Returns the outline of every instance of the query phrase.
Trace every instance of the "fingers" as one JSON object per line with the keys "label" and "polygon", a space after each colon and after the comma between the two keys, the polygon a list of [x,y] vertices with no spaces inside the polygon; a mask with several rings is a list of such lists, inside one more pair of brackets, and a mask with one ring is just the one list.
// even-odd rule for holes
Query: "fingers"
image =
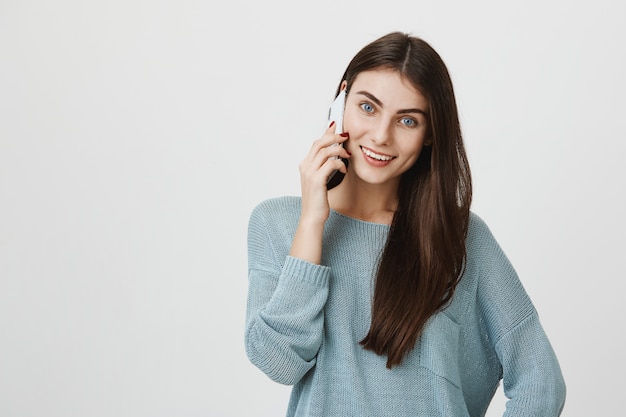
{"label": "fingers", "polygon": [[344,158],[345,159],[349,158],[352,155],[341,145],[348,139],[347,134],[343,136],[332,134],[330,138],[326,135],[314,142],[307,158],[314,166],[319,167],[328,159]]}
{"label": "fingers", "polygon": [[323,136],[317,140],[313,142],[311,149],[311,153],[317,153],[320,149],[339,143],[343,143],[349,138],[349,134],[347,132],[343,133],[334,133],[334,121],[327,129]]}
{"label": "fingers", "polygon": [[[346,168],[342,158],[347,159],[351,156],[346,150],[339,146],[331,146],[320,151],[313,160],[305,159],[300,165],[300,170],[303,178],[318,178],[323,179],[328,177],[333,171],[338,170],[346,174]],[[332,150],[328,148],[333,148]]]}
{"label": "fingers", "polygon": [[336,134],[332,131],[333,126],[331,125],[323,136],[314,142],[309,153],[300,165],[300,169],[303,180],[307,182],[311,181],[314,183],[325,183],[332,173],[337,170],[345,174],[347,171],[346,166],[341,159],[349,159],[351,155],[341,144],[345,142],[349,137],[348,133]]}
{"label": "fingers", "polygon": [[315,165],[320,166],[328,159],[333,159],[342,158],[347,159],[352,155],[340,144],[333,144],[326,147],[322,148],[314,155],[312,160]]}
{"label": "fingers", "polygon": [[348,133],[334,134],[334,126],[330,124],[323,136],[314,142],[308,154],[300,163],[300,170],[302,193],[302,216],[317,221],[322,220],[322,224],[326,220],[330,211],[328,199],[328,181],[336,170],[347,174],[347,168],[342,159],[348,159],[351,155],[342,145],[349,137]]}

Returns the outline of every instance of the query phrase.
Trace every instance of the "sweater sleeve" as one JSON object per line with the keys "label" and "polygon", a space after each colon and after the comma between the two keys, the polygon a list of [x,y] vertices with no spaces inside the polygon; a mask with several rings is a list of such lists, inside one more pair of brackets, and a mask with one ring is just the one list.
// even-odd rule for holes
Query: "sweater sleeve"
{"label": "sweater sleeve", "polygon": [[481,267],[482,271],[478,289],[478,299],[488,336],[501,364],[504,393],[508,397],[504,417],[555,417],[560,415],[564,405],[566,388],[557,358],[540,322],[536,311],[511,264],[485,225],[482,229],[484,239],[481,254]]}
{"label": "sweater sleeve", "polygon": [[503,367],[503,384],[505,395],[509,398],[504,416],[509,417],[551,417],[560,415],[564,406],[565,396],[565,385],[556,356],[543,330],[536,313],[533,313],[500,339],[496,346],[496,350]]}
{"label": "sweater sleeve", "polygon": [[328,294],[329,268],[286,255],[283,251],[277,249],[277,242],[285,239],[285,235],[280,233],[275,223],[270,228],[263,211],[258,208],[252,212],[248,229],[248,298],[245,335],[245,348],[250,361],[273,380],[282,384],[291,385],[296,383],[315,365],[317,352],[322,344],[324,308]]}

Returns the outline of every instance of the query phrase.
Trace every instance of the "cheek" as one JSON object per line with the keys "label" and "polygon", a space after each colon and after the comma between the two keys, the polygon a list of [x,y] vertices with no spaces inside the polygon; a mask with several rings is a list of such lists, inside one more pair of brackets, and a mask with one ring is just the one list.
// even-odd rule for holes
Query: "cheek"
{"label": "cheek", "polygon": [[344,114],[343,125],[344,131],[350,133],[350,136],[357,135],[359,130],[358,128],[359,124],[357,123],[356,122],[356,118],[350,111],[346,111]]}
{"label": "cheek", "polygon": [[362,138],[366,137],[367,130],[365,125],[362,123],[355,123],[355,118],[351,119],[348,117],[344,117],[344,131],[349,133],[349,138],[347,142],[349,147],[353,146],[357,147],[356,143],[358,143]]}
{"label": "cheek", "polygon": [[424,145],[424,138],[419,138],[409,145],[406,146],[402,151],[407,155],[408,159],[412,160],[413,162],[418,159],[423,149]]}

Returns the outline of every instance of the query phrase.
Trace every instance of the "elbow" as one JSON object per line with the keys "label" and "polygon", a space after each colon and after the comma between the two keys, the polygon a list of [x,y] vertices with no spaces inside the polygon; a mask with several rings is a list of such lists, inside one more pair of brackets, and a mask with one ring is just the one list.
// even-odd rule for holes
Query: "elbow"
{"label": "elbow", "polygon": [[545,415],[552,416],[559,416],[563,410],[566,398],[566,384],[562,373],[560,367],[555,359],[552,366],[545,366],[542,373],[541,383],[539,387],[538,387],[544,400],[544,405]]}
{"label": "elbow", "polygon": [[555,374],[550,382],[546,384],[546,389],[550,398],[552,399],[551,409],[554,410],[553,415],[558,416],[560,415],[564,407],[566,398],[566,385],[562,374],[559,372]]}
{"label": "elbow", "polygon": [[557,417],[561,415],[565,402],[566,389],[563,380],[558,378],[547,378],[540,382],[536,381],[530,386],[520,386],[508,392],[508,394],[505,386],[505,392],[510,401],[507,404],[507,412],[504,416],[525,415],[541,417]]}
{"label": "elbow", "polygon": [[254,330],[248,329],[244,337],[246,355],[251,363],[260,370],[272,380],[283,385],[293,385],[300,381],[305,374],[315,365],[315,358],[309,361],[307,361],[298,356],[294,351],[286,346],[271,344],[267,344],[261,339],[256,336]]}
{"label": "elbow", "polygon": [[536,394],[532,397],[541,398],[540,402],[535,405],[540,407],[536,410],[537,415],[549,417],[556,417],[560,416],[564,407],[566,396],[566,387],[565,382],[560,372],[556,372],[548,376],[547,374],[544,378],[543,382],[535,387]]}

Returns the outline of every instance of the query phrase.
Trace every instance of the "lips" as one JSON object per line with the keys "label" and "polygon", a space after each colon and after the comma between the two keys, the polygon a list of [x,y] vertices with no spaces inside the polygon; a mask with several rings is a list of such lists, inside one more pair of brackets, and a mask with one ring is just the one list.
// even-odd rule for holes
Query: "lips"
{"label": "lips", "polygon": [[368,148],[361,146],[362,152],[368,157],[374,160],[381,162],[388,162],[395,158],[394,156],[379,153],[372,150]]}

